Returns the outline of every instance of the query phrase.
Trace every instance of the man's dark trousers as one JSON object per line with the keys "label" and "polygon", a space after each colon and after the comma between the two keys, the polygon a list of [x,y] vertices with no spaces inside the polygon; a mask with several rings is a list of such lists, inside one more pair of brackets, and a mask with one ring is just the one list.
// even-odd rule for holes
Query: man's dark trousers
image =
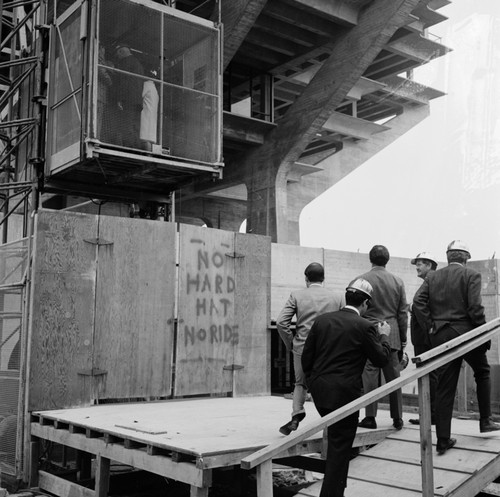
{"label": "man's dark trousers", "polygon": [[[328,436],[328,441],[327,458],[325,462],[325,473],[321,491],[319,497],[344,497],[344,492],[347,482],[348,471],[352,450],[352,446],[356,433],[359,416],[359,412],[357,412],[329,426],[327,430]],[[327,409],[316,406],[318,412],[322,417],[332,412],[332,409]],[[341,408],[344,404],[337,406]]]}
{"label": "man's dark trousers", "polygon": [[[439,377],[436,392],[436,434],[439,439],[449,439],[451,434],[451,423],[454,401],[463,358],[470,365],[473,370],[476,384],[478,405],[481,418],[489,418],[491,414],[490,392],[491,388],[490,373],[490,367],[488,363],[486,355],[487,345],[483,344],[465,355],[443,366],[438,372]],[[450,325],[446,325],[435,334],[431,334],[431,343],[434,348],[453,339],[461,335]]]}

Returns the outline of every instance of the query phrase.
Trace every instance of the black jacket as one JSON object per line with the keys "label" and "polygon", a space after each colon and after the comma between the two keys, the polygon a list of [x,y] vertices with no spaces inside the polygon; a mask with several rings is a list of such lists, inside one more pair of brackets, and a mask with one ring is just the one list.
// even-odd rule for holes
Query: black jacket
{"label": "black jacket", "polygon": [[432,328],[435,333],[446,325],[450,325],[460,334],[486,323],[484,309],[481,300],[481,275],[476,271],[460,264],[452,263],[439,270],[428,274],[423,284],[414,297],[413,311],[419,322],[428,333]]}
{"label": "black jacket", "polygon": [[306,340],[302,356],[302,364],[308,386],[316,406],[331,409],[336,409],[359,397],[362,389],[362,382],[361,377],[367,358],[377,367],[382,367],[386,365],[392,352],[386,336],[379,335],[374,325],[367,320],[359,316],[353,309],[344,308],[339,311],[322,315],[315,320]]}

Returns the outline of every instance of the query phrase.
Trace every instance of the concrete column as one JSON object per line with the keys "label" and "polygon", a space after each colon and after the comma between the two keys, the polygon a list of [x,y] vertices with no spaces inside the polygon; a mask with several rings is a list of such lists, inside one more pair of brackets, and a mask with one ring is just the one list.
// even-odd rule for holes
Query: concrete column
{"label": "concrete column", "polygon": [[247,232],[266,235],[271,237],[272,242],[288,243],[288,229],[286,228],[288,215],[287,200],[287,174],[290,166],[285,162],[280,165],[267,164],[254,167],[246,182],[248,195],[247,208]]}

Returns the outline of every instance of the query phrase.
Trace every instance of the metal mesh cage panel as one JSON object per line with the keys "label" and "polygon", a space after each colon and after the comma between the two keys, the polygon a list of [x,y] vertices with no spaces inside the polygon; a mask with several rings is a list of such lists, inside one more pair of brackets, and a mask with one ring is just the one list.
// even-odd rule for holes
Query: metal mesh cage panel
{"label": "metal mesh cage panel", "polygon": [[18,414],[19,390],[19,383],[21,364],[21,338],[23,297],[24,287],[22,282],[24,277],[28,256],[28,246],[27,239],[0,246],[0,470],[4,473],[16,475],[16,449]]}
{"label": "metal mesh cage panel", "polygon": [[172,156],[186,158],[196,161],[216,162],[216,151],[213,146],[216,141],[217,125],[217,103],[214,97],[187,89],[180,88],[169,85],[164,85],[163,118],[163,147],[167,148]]}
{"label": "metal mesh cage panel", "polygon": [[80,30],[80,12],[76,11],[55,28],[54,35],[52,39],[53,46],[53,59],[51,65],[50,108],[51,125],[49,128],[52,134],[51,147],[51,153],[56,154],[62,150],[79,142],[81,129],[81,111],[80,107],[82,72],[83,67],[82,60],[81,43],[79,38]]}
{"label": "metal mesh cage panel", "polygon": [[98,44],[96,48],[97,66],[95,90],[96,100],[96,113],[92,124],[91,135],[104,143],[117,146],[152,151],[184,159],[213,163],[219,161],[220,151],[219,129],[220,125],[219,98],[219,74],[218,35],[217,31],[171,14],[126,0],[108,0],[100,2]]}
{"label": "metal mesh cage panel", "polygon": [[53,130],[52,141],[52,150],[56,153],[78,143],[80,139],[80,124],[76,125],[80,120],[80,115],[77,109],[77,103],[75,97],[71,97],[70,99],[61,104],[53,110],[52,115]]}

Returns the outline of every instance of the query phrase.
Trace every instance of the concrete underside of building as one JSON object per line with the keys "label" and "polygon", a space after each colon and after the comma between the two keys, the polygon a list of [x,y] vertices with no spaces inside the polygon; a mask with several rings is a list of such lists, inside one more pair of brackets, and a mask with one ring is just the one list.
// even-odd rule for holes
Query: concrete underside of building
{"label": "concrete underside of building", "polygon": [[224,63],[226,70],[243,73],[242,65],[253,74],[268,73],[273,77],[273,122],[262,122],[252,116],[237,115],[226,107],[224,114],[224,179],[213,182],[200,181],[177,195],[177,210],[184,222],[198,218],[208,226],[237,231],[246,218],[248,232],[269,235],[275,243],[300,244],[298,224],[301,211],[310,202],[381,150],[389,145],[428,116],[430,100],[443,94],[413,80],[412,69],[448,52],[447,48],[428,37],[428,29],[446,18],[436,10],[450,2],[444,1],[395,1],[291,0],[283,1],[242,0],[222,3],[222,20],[224,24]]}
{"label": "concrete underside of building", "polygon": [[[180,0],[175,2],[176,8],[212,19],[219,17],[223,25],[223,99],[222,148],[224,163],[222,179],[215,179],[201,174],[171,187],[175,197],[173,211],[177,221],[234,231],[238,231],[243,221],[247,220],[247,233],[269,235],[273,242],[299,245],[299,217],[304,207],[340,180],[429,116],[429,102],[444,93],[417,83],[412,70],[450,51],[428,33],[434,25],[447,19],[437,10],[451,2],[447,0],[313,0],[239,0],[221,3],[220,14],[214,2]],[[59,208],[81,203],[83,199],[74,192],[72,198],[68,192],[56,197],[52,194],[43,196],[43,206]],[[107,207],[107,214],[128,215],[128,209]]]}

